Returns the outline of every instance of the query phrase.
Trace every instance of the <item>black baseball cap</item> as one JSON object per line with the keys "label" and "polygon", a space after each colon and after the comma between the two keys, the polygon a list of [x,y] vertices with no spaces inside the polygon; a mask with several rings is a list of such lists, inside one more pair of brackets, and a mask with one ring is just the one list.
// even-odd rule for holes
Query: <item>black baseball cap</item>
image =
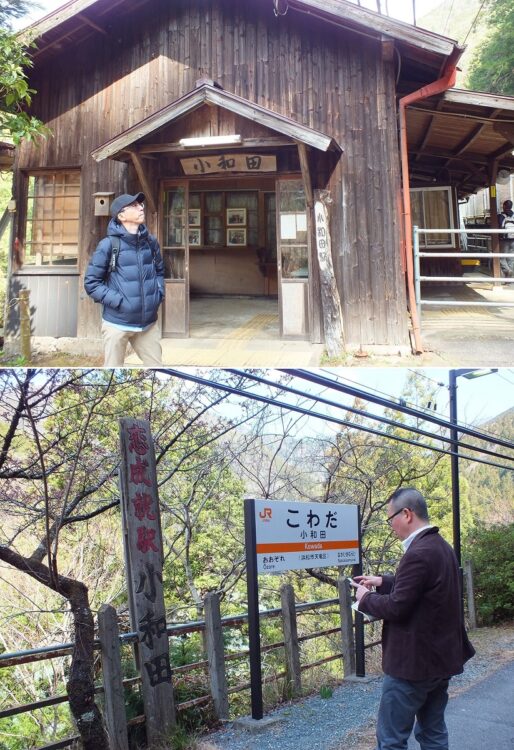
{"label": "black baseball cap", "polygon": [[142,192],[132,195],[127,194],[123,194],[115,198],[112,202],[110,207],[110,211],[112,218],[116,218],[121,211],[125,208],[132,203],[136,201],[142,203],[144,202],[145,198],[144,194]]}

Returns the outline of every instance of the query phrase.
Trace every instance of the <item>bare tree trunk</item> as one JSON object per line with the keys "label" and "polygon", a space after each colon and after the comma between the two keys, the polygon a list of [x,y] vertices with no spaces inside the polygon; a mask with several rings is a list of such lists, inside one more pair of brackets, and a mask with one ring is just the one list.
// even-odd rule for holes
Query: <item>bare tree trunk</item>
{"label": "bare tree trunk", "polygon": [[84,750],[109,750],[108,740],[101,713],[94,701],[94,684],[93,673],[94,651],[94,621],[88,598],[88,589],[83,583],[60,575],[52,576],[47,566],[31,558],[26,558],[4,545],[0,545],[0,559],[32,577],[39,582],[57,592],[68,600],[72,612],[74,627],[74,643],[69,680],[67,687],[70,708],[82,741]]}

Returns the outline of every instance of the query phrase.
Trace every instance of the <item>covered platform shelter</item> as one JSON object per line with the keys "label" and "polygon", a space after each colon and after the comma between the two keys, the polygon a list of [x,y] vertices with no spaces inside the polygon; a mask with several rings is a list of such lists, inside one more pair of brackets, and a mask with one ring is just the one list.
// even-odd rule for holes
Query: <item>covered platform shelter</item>
{"label": "covered platform shelter", "polygon": [[[501,210],[497,197],[496,186],[498,174],[514,172],[514,97],[450,88],[444,92],[410,105],[406,110],[409,174],[412,201],[412,222],[428,229],[431,222],[433,228],[445,216],[432,205],[432,210],[423,207],[426,197],[418,199],[416,194],[422,196],[440,187],[449,187],[448,227],[458,227],[458,204],[481,189],[489,188],[490,229],[498,229],[497,215]],[[435,244],[438,249],[448,246],[449,236],[435,235]],[[492,251],[499,252],[498,235],[492,235]],[[499,276],[499,261],[495,258],[493,271],[495,276]],[[458,237],[453,246],[458,246]]]}

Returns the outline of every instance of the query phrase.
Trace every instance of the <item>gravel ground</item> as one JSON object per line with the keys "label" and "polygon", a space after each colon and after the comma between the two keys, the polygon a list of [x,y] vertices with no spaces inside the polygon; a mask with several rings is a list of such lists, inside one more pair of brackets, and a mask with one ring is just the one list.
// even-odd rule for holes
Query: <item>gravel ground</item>
{"label": "gravel ground", "polygon": [[[324,699],[317,695],[282,706],[266,716],[281,718],[281,722],[255,734],[230,724],[206,737],[197,745],[200,750],[272,750],[355,750],[372,747],[373,743],[373,728],[380,697],[381,685],[381,676],[373,676],[368,682],[356,683],[352,682],[344,683],[335,689],[331,698]],[[452,679],[450,693],[454,695],[475,684],[509,660],[514,659],[514,625],[498,628],[485,628],[473,632],[470,636],[478,654],[467,664],[463,674]]]}

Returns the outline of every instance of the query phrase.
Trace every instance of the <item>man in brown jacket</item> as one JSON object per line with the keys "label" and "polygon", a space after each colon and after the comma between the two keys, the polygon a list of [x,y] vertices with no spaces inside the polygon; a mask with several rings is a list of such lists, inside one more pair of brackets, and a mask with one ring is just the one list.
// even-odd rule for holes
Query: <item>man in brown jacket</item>
{"label": "man in brown jacket", "polygon": [[400,488],[388,499],[388,522],[402,542],[405,552],[394,575],[372,576],[358,576],[355,580],[360,584],[356,590],[359,611],[383,620],[382,646],[383,652],[382,663],[385,674],[377,724],[377,750],[401,750],[406,747],[415,721],[415,736],[423,750],[448,750],[448,734],[444,719],[450,676],[463,672],[463,665],[475,653],[465,633],[462,614],[460,573],[456,557],[450,545],[439,535],[437,526],[430,526],[426,502],[420,492],[412,488]]}

